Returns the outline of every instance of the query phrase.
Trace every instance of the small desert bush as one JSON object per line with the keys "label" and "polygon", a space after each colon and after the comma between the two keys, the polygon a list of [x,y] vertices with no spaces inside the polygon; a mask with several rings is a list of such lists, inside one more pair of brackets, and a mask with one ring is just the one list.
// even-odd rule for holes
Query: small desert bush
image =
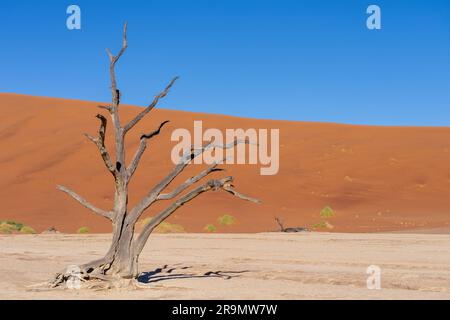
{"label": "small desert bush", "polygon": [[218,218],[218,222],[223,226],[229,226],[234,224],[235,222],[235,217],[231,215],[226,214]]}
{"label": "small desert bush", "polygon": [[[183,226],[178,224],[174,224],[167,222],[162,222],[159,226],[155,228],[154,232],[157,233],[184,233],[186,232]],[[142,220],[141,225],[142,228],[149,223],[150,223],[153,218],[149,217]]]}
{"label": "small desert bush", "polygon": [[331,207],[327,206],[320,211],[320,217],[324,219],[333,217],[335,216],[335,212],[334,211]]}
{"label": "small desert bush", "polygon": [[20,232],[24,234],[36,234],[36,232],[33,228],[28,226],[25,226],[21,228]]}
{"label": "small desert bush", "polygon": [[90,232],[90,229],[87,227],[80,227],[77,231],[78,234],[85,234]]}
{"label": "small desert bush", "polygon": [[184,227],[181,225],[177,224],[173,224],[166,222],[162,222],[159,226],[155,228],[154,232],[157,233],[184,233],[185,231]]}
{"label": "small desert bush", "polygon": [[313,224],[312,227],[312,229],[321,229],[326,228],[326,221],[321,221],[321,222]]}
{"label": "small desert bush", "polygon": [[217,229],[216,228],[213,224],[209,224],[205,226],[204,229],[206,231],[211,233],[216,232]]}
{"label": "small desert bush", "polygon": [[14,226],[5,222],[1,222],[0,225],[0,234],[10,234],[14,232],[15,231],[17,231]]}
{"label": "small desert bush", "polygon": [[318,223],[312,225],[312,228],[313,230],[318,229],[332,229],[335,227],[332,224],[327,221],[322,221]]}
{"label": "small desert bush", "polygon": [[320,216],[322,219],[323,220],[319,222],[312,225],[312,229],[333,229],[334,227],[330,222],[325,219],[331,218],[335,216],[335,212],[334,211],[331,207],[327,206],[320,211]]}
{"label": "small desert bush", "polygon": [[34,229],[21,223],[14,221],[0,221],[0,234],[24,233],[29,234],[36,233]]}

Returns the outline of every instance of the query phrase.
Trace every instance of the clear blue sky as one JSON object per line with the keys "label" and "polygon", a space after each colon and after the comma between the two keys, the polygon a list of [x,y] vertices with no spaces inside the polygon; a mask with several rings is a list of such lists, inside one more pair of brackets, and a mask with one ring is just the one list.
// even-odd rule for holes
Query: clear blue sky
{"label": "clear blue sky", "polygon": [[[450,0],[429,0],[361,1],[357,0],[327,1],[322,0],[298,1],[191,0],[115,1],[100,0],[46,1],[0,0],[0,91],[98,101],[109,101],[108,63],[105,48],[110,47],[115,53],[120,48],[122,23],[129,20],[129,48],[118,66],[118,79],[125,103],[144,105],[176,74],[182,77],[160,107],[261,118],[385,125],[450,125]],[[366,7],[371,4],[380,5],[382,12],[382,30],[372,32],[366,28]],[[78,4],[82,11],[82,31],[69,31],[66,27],[66,8],[71,4]]]}

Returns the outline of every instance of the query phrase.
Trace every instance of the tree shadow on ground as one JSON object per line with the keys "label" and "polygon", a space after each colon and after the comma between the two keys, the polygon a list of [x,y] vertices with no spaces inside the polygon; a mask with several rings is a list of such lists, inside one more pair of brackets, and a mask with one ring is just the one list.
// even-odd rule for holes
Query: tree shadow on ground
{"label": "tree shadow on ground", "polygon": [[192,268],[192,266],[187,266],[171,267],[168,265],[164,265],[163,267],[150,271],[141,273],[138,277],[138,282],[145,284],[158,282],[162,281],[179,279],[200,278],[221,278],[225,280],[228,280],[235,277],[239,277],[241,273],[249,272],[249,270],[235,271],[219,271],[197,272],[199,273],[185,271]]}

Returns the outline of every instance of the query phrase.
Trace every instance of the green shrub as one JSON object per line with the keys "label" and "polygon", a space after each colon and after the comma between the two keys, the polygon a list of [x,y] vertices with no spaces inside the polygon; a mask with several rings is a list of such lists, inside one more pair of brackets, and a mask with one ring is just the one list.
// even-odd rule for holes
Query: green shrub
{"label": "green shrub", "polygon": [[327,227],[327,223],[325,221],[321,221],[321,222],[313,224],[312,227],[312,229],[316,229],[325,228]]}
{"label": "green shrub", "polygon": [[24,226],[24,224],[19,222],[13,221],[7,221],[7,223],[13,225],[16,231],[20,231]]}
{"label": "green shrub", "polygon": [[332,224],[327,221],[322,221],[318,223],[312,225],[312,229],[332,229],[335,227]]}
{"label": "green shrub", "polygon": [[320,211],[320,217],[323,218],[329,218],[335,216],[334,210],[331,207],[327,206]]}
{"label": "green shrub", "polygon": [[1,222],[0,225],[0,234],[11,234],[14,230],[15,232],[15,228],[11,225],[5,222]]}
{"label": "green shrub", "polygon": [[6,234],[17,233],[36,233],[33,228],[30,227],[18,222],[12,221],[0,221],[0,233]]}
{"label": "green shrub", "polygon": [[20,223],[13,221],[0,221],[0,225],[3,225],[6,229],[6,226],[12,230],[16,231],[20,231],[21,229],[24,225],[21,223]]}
{"label": "green shrub", "polygon": [[231,215],[226,214],[218,218],[218,221],[220,225],[225,226],[229,226],[234,224],[235,222],[235,217]]}
{"label": "green shrub", "polygon": [[181,225],[177,224],[173,224],[166,222],[162,222],[161,224],[157,226],[154,230],[155,233],[184,233],[185,231],[184,227]]}
{"label": "green shrub", "polygon": [[[183,226],[178,224],[174,224],[167,222],[162,222],[161,224],[157,226],[154,230],[155,233],[184,233],[186,232]],[[141,228],[143,228],[149,223],[152,221],[153,217],[148,217],[144,219],[143,219],[140,224]]]}
{"label": "green shrub", "polygon": [[209,224],[205,226],[204,229],[206,231],[212,233],[216,232],[217,229],[216,228],[213,224]]}
{"label": "green shrub", "polygon": [[20,231],[21,233],[26,234],[36,234],[36,231],[32,228],[28,226],[23,226]]}
{"label": "green shrub", "polygon": [[85,234],[90,232],[90,229],[87,227],[80,227],[77,231],[78,234]]}

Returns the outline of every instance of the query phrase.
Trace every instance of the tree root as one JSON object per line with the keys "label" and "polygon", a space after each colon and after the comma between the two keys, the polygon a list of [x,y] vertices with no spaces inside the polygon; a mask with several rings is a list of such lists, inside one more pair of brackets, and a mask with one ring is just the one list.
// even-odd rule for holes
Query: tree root
{"label": "tree root", "polygon": [[109,269],[109,264],[102,263],[96,267],[92,267],[91,263],[86,269],[86,265],[80,268],[75,266],[67,268],[64,272],[57,273],[50,281],[34,285],[27,287],[32,290],[67,289],[80,289],[103,290],[129,288],[136,288],[134,284],[136,280],[133,278],[124,278],[117,274],[109,275],[104,273]]}

